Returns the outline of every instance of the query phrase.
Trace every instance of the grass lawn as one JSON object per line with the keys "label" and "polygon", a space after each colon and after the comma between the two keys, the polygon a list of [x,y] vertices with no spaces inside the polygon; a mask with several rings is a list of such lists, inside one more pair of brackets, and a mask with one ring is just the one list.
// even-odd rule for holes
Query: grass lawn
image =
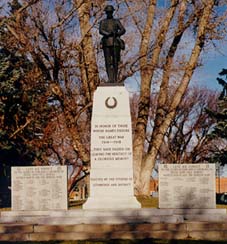
{"label": "grass lawn", "polygon": [[[158,208],[158,198],[150,197],[137,197],[137,199],[141,204],[142,208]],[[70,204],[69,209],[73,209],[82,208],[82,203],[84,203],[84,201],[79,202],[75,203],[77,204],[73,203],[75,204]],[[222,205],[218,204],[217,203],[216,208],[226,208],[227,210],[227,205]],[[10,208],[0,208],[0,211],[10,211]]]}
{"label": "grass lawn", "polygon": [[158,208],[158,198],[150,197],[137,197],[137,199],[141,204],[142,208]]}

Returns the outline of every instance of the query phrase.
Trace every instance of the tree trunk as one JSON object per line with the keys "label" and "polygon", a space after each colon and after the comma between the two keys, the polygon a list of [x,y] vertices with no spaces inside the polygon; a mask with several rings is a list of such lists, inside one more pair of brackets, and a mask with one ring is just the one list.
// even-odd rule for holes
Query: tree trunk
{"label": "tree trunk", "polygon": [[147,57],[150,40],[155,10],[156,2],[155,0],[151,0],[149,5],[145,27],[142,36],[141,44],[140,49],[140,53],[141,61],[140,59],[141,75],[141,84],[140,97],[137,120],[134,139],[133,143],[134,161],[134,172],[135,190],[135,194],[140,194],[141,190],[141,184],[140,186],[141,178],[141,174],[142,164],[144,152],[144,147],[146,135],[146,131],[150,106],[151,82],[155,69],[159,60],[159,56],[163,45],[165,41],[166,34],[168,30],[170,24],[175,12],[178,0],[171,0],[171,6],[167,12],[165,20],[158,34],[154,47],[151,59],[149,62]]}
{"label": "tree trunk", "polygon": [[[150,0],[147,16],[146,24],[144,30],[142,34],[142,38],[140,48],[140,56],[141,78],[141,92],[139,104],[139,111],[138,115],[137,120],[133,145],[133,150],[134,170],[134,174],[135,194],[139,191],[138,187],[140,182],[140,177],[142,160],[144,152],[144,143],[146,134],[146,130],[148,115],[149,106],[150,98],[149,93],[150,95],[150,88],[149,84],[151,77],[151,75],[147,67],[147,57],[149,42],[150,44],[151,33],[154,17],[156,4],[156,0]],[[148,82],[148,88],[143,84]]]}
{"label": "tree trunk", "polygon": [[95,50],[92,39],[92,36],[91,31],[92,27],[90,23],[90,19],[91,1],[89,0],[81,0],[77,1],[77,0],[75,2],[76,5],[79,18],[82,40],[80,44],[80,57],[81,65],[80,63],[81,76],[84,90],[87,101],[88,102],[92,101],[93,99],[93,94],[96,88],[99,83],[98,69],[96,61]]}
{"label": "tree trunk", "polygon": [[[164,136],[169,126],[175,115],[177,107],[178,107],[181,101],[183,96],[185,93],[188,86],[193,73],[197,65],[198,59],[205,42],[206,27],[208,26],[210,14],[214,5],[214,0],[207,1],[207,3],[201,14],[200,21],[199,19],[198,33],[195,45],[192,51],[191,56],[189,60],[183,77],[178,88],[173,96],[173,98],[167,114],[165,118],[162,122],[159,127],[156,127],[152,139],[152,145],[149,150],[144,159],[142,167],[141,176],[141,183],[139,188],[140,190],[140,195],[149,195],[148,186],[150,183],[150,177],[148,180],[148,173],[151,177],[152,168],[153,169],[158,152],[162,144]],[[143,174],[146,177],[142,178]]]}

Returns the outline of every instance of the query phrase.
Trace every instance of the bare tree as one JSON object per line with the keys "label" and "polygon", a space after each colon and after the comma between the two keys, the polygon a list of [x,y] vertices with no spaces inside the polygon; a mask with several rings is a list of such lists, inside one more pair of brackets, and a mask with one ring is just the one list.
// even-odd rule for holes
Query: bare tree
{"label": "bare tree", "polygon": [[[38,152],[34,164],[40,164],[58,163],[63,164],[88,165],[90,160],[89,153],[89,141],[88,141],[90,126],[91,110],[93,93],[99,83],[98,71],[95,53],[96,48],[93,43],[92,36],[92,29],[96,23],[90,23],[92,4],[88,1],[75,1],[75,3],[66,1],[38,1],[12,1],[11,6],[13,10],[11,16],[3,15],[1,18],[2,36],[0,45],[11,52],[15,52],[29,59],[32,70],[26,80],[22,80],[23,87],[28,91],[31,86],[39,96],[39,101],[33,101],[33,111],[28,117],[28,122],[20,130],[21,134],[28,125],[35,130],[37,137],[27,142]],[[48,107],[45,116],[39,111],[39,107]],[[14,137],[19,131],[16,130],[13,134]],[[37,121],[41,122],[38,127]],[[101,11],[97,8],[96,12]]]}
{"label": "bare tree", "polygon": [[210,155],[216,150],[214,141],[209,137],[209,133],[210,133],[214,125],[215,121],[209,117],[205,110],[206,107],[210,106],[214,108],[217,97],[217,93],[213,91],[208,91],[207,89],[195,88],[188,89],[188,90],[178,108],[176,112],[176,116],[172,121],[167,131],[162,145],[159,152],[159,160],[164,163],[193,163],[206,162]]}
{"label": "bare tree", "polygon": [[[153,168],[160,148],[163,142],[165,134],[174,118],[176,114],[177,109],[185,94],[193,73],[197,66],[200,55],[206,43],[215,38],[216,27],[222,23],[222,18],[218,19],[217,15],[214,14],[215,8],[215,1],[198,1],[194,2],[172,0],[163,17],[163,21],[159,23],[155,37],[151,40],[151,32],[154,28],[155,10],[157,4],[155,0],[151,0],[148,5],[147,18],[143,31],[141,40],[140,51],[141,87],[137,122],[134,140],[134,160],[135,184],[137,193],[143,195],[149,195],[149,183],[151,171]],[[150,97],[152,84],[155,72],[161,65],[162,69],[161,82],[160,84],[155,118],[152,137],[146,150],[144,147],[150,107]],[[183,39],[190,27],[194,29],[195,37],[194,45],[188,53],[184,53],[187,59],[180,58],[177,52]],[[178,74],[182,74],[178,78],[180,82],[175,82],[175,92],[169,96],[169,88],[172,84],[175,67],[178,62]],[[152,41],[152,54],[149,56],[149,48]],[[180,60],[176,62],[178,57]]]}
{"label": "bare tree", "polygon": [[[133,116],[135,115],[133,148],[134,160],[134,173],[136,194],[148,195],[151,172],[168,133],[170,134],[171,124],[177,124],[177,113],[182,102],[193,74],[199,62],[199,57],[212,41],[221,39],[225,29],[224,23],[227,15],[223,11],[219,11],[223,1],[208,0],[204,1],[173,0],[165,1],[165,5],[156,0],[136,1],[132,0],[117,0],[113,2],[116,8],[115,15],[119,17],[128,31],[124,37],[126,42],[126,50],[123,54],[120,70],[120,81],[124,81],[131,76],[138,77],[138,83],[127,80],[127,84],[134,88],[139,87],[138,99],[134,100],[136,110]],[[21,7],[16,8],[12,16],[5,15],[1,17],[1,23],[4,27],[4,38],[7,42],[2,41],[0,45],[24,55],[34,64],[28,85],[45,87],[42,101],[52,110],[47,117],[49,123],[43,124],[41,140],[48,137],[43,134],[52,131],[49,126],[57,118],[65,118],[58,123],[67,129],[61,132],[68,138],[75,157],[84,165],[88,165],[90,160],[89,153],[89,136],[92,107],[93,93],[103,77],[103,58],[99,48],[98,23],[102,17],[105,1],[90,1],[86,0],[64,1],[41,0],[31,1],[20,0]],[[43,151],[49,149],[61,163],[65,162],[64,158],[66,154],[61,154],[54,144],[46,143],[47,147]],[[151,96],[155,90],[157,96]],[[31,115],[30,125],[34,119]],[[42,144],[37,142],[36,146]]]}

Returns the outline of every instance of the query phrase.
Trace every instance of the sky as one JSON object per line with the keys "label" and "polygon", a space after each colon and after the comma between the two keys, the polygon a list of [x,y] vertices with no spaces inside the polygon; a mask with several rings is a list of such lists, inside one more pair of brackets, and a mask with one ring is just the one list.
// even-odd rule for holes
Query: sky
{"label": "sky", "polygon": [[221,53],[217,51],[210,51],[212,52],[206,54],[203,58],[203,65],[197,69],[194,74],[191,81],[192,85],[197,84],[201,84],[199,85],[204,86],[213,90],[218,90],[219,92],[222,88],[222,86],[220,86],[216,80],[216,78],[220,76],[218,74],[223,68],[227,69],[227,47],[227,43],[221,48],[226,50],[226,51]]}
{"label": "sky", "polygon": [[[218,75],[224,67],[226,70],[227,68],[227,41],[226,44],[221,47],[222,48],[217,50],[210,50],[210,52],[208,52],[202,55],[202,65],[196,69],[192,77],[192,79],[190,83],[191,86],[197,86],[207,88],[216,91],[220,91],[222,90],[222,86],[218,84],[216,78],[221,76]],[[131,79],[126,80],[126,86],[129,92],[134,92],[134,89],[138,91],[139,87],[139,82],[140,78],[136,76],[137,77],[134,76],[132,82]],[[221,50],[222,49],[226,49],[225,53]],[[135,79],[137,79],[137,84],[135,84]],[[131,84],[134,83],[133,87],[132,88]]]}

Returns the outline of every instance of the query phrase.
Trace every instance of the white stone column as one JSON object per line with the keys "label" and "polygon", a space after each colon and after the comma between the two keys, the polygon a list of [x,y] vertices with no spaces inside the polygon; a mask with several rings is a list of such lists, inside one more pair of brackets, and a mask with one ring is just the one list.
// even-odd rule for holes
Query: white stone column
{"label": "white stone column", "polygon": [[90,196],[87,201],[83,206],[84,209],[127,208],[141,208],[140,204],[134,196],[133,185],[132,133],[129,100],[129,95],[124,86],[107,86],[105,87],[98,87],[94,95],[94,99],[91,130],[91,160],[90,183]]}

